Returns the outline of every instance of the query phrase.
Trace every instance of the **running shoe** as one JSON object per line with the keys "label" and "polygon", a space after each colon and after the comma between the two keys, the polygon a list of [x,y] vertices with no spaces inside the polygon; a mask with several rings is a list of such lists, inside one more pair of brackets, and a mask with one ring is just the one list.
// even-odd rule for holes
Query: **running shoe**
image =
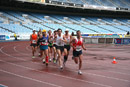
{"label": "running shoe", "polygon": [[38,53],[38,56],[41,57],[41,53]]}
{"label": "running shoe", "polygon": [[43,58],[43,63],[45,63],[45,58]]}
{"label": "running shoe", "polygon": [[53,63],[56,64],[56,60],[57,59],[53,58]]}
{"label": "running shoe", "polygon": [[33,60],[35,57],[36,56],[32,56]]}
{"label": "running shoe", "polygon": [[63,70],[63,66],[60,66],[60,70]]}
{"label": "running shoe", "polygon": [[79,69],[78,74],[81,75],[82,75],[82,73]]}
{"label": "running shoe", "polygon": [[49,62],[51,62],[52,61],[50,57]]}

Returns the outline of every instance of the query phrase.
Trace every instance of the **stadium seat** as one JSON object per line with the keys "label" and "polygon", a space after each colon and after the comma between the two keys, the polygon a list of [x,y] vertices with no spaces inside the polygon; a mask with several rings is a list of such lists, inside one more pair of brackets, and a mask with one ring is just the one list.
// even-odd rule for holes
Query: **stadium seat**
{"label": "stadium seat", "polygon": [[[123,34],[130,30],[130,26],[128,20],[129,19],[120,18],[116,19],[112,18],[108,18],[104,17],[103,18],[95,17],[91,17],[73,16],[61,15],[47,14],[43,14],[28,12],[28,13],[17,11],[18,12],[10,11],[1,11],[3,14],[4,15],[0,16],[1,23],[0,21],[0,27],[4,28],[8,30],[12,31],[11,32],[7,32],[5,33],[10,34],[13,32],[18,34],[21,35],[24,33],[26,35],[28,35],[32,33],[32,30],[34,30],[38,31],[40,29],[52,30],[53,31],[59,29],[57,28],[61,28],[63,32],[64,32],[66,28],[68,28],[70,33],[74,32],[78,30],[82,30],[80,31],[84,34],[114,34],[112,33],[119,34]],[[22,16],[23,14],[27,14],[28,15],[28,19]],[[2,29],[1,28],[1,32],[5,32],[4,30]],[[7,18],[9,22],[8,23],[4,22],[7,21]],[[26,22],[26,20],[30,20],[30,22]],[[15,24],[15,22],[19,22],[19,24]],[[48,18],[48,19],[46,18],[47,16]],[[83,18],[84,20],[81,19]],[[73,1],[75,0],[71,0]],[[101,1],[103,0],[99,0]]]}

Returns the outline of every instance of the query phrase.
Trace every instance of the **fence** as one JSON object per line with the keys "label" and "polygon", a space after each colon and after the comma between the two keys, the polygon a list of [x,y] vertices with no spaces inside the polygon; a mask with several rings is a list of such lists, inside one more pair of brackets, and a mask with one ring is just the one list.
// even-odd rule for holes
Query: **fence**
{"label": "fence", "polygon": [[88,44],[101,44],[99,43],[106,44],[130,44],[130,38],[88,38],[84,37],[84,42]]}

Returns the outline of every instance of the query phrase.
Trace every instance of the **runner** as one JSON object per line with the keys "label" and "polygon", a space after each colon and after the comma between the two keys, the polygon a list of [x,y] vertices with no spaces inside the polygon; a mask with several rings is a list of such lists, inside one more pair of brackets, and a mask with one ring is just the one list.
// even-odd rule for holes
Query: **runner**
{"label": "runner", "polygon": [[[77,38],[77,37],[74,33],[73,31],[71,34],[71,37],[72,35],[71,41]],[[72,58],[73,60],[73,55]]]}
{"label": "runner", "polygon": [[67,42],[65,43],[64,44],[64,59],[63,64],[65,67],[65,64],[68,58],[69,53],[71,46],[70,48],[71,35],[69,35],[69,29],[66,29],[65,32],[64,36],[65,36]]}
{"label": "runner", "polygon": [[78,74],[81,75],[82,75],[81,69],[82,65],[82,47],[85,51],[86,49],[83,43],[83,38],[81,37],[81,33],[78,29],[77,34],[77,35],[76,39],[74,39],[70,42],[72,42],[73,52],[73,58],[76,64],[78,64],[78,60],[79,62],[79,67]]}
{"label": "runner", "polygon": [[35,30],[33,30],[33,34],[30,35],[30,37],[31,45],[30,45],[32,48],[32,58],[35,58],[34,53],[36,52],[37,46],[37,34],[35,34]]}
{"label": "runner", "polygon": [[53,47],[53,38],[52,31],[50,29],[48,32],[49,38],[50,38],[48,42],[49,42],[48,47],[48,51],[49,53],[48,52],[49,58],[49,62],[51,62],[51,59]]}
{"label": "runner", "polygon": [[53,40],[54,38],[53,43],[53,48],[54,54],[53,63],[56,63],[57,58],[56,60],[57,53],[56,50],[56,39],[55,41],[54,37],[57,37],[57,30],[54,31]]}
{"label": "runner", "polygon": [[37,34],[38,35],[37,48],[39,50],[39,54],[37,55],[41,56],[41,52],[39,48],[40,44],[39,43],[40,37],[42,34],[42,33],[41,29],[40,29]]}
{"label": "runner", "polygon": [[58,29],[58,34],[59,35],[55,36],[56,46],[57,44],[56,48],[58,56],[59,66],[60,64],[60,69],[63,69],[61,56],[62,56],[63,51],[64,53],[64,42],[66,42],[66,40],[63,34],[62,35],[62,30],[60,29]]}
{"label": "runner", "polygon": [[48,43],[49,37],[46,32],[46,30],[43,30],[42,33],[43,35],[40,36],[41,40],[40,38],[40,46],[41,54],[41,58],[43,56],[43,52],[44,52],[45,58],[44,60],[43,58],[43,64],[45,59],[46,64],[47,67],[48,65]]}

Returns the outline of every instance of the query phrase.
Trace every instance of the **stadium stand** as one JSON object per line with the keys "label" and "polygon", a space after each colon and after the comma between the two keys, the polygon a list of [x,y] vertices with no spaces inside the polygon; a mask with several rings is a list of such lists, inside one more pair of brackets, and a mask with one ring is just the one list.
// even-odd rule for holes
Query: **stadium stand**
{"label": "stadium stand", "polygon": [[[95,36],[100,34],[111,35],[116,35],[120,34],[123,35],[130,31],[130,26],[129,11],[120,12],[120,13],[113,11],[114,12],[110,11],[110,12],[106,10],[101,13],[101,9],[99,10],[98,11],[91,8],[92,9],[83,10],[86,8],[81,9],[75,8],[67,8],[67,6],[64,8],[65,7],[56,7],[58,3],[51,3],[55,6],[54,7],[51,7],[51,5],[47,6],[51,2],[55,1],[56,2],[61,2],[62,5],[68,5],[66,4],[69,3],[74,4],[75,7],[78,3],[80,5],[93,6],[97,6],[102,7],[100,6],[111,7],[115,7],[122,8],[120,7],[126,8],[130,8],[129,1],[130,0],[118,0],[120,1],[112,0],[67,0],[49,0],[48,4],[47,5],[41,4],[24,2],[24,4],[20,2],[16,6],[20,8],[27,8],[33,11],[30,11],[22,11],[16,10],[18,11],[12,10],[0,10],[0,29],[1,33],[0,34],[7,35],[13,35],[15,32],[17,35],[24,36],[28,36],[33,32],[31,31],[35,29],[37,31],[40,29],[52,30],[53,31],[59,28],[60,28],[64,31],[63,32],[68,28],[70,33],[80,30],[82,34],[95,35]],[[34,6],[35,7],[37,11],[39,10],[37,9],[44,10],[43,12],[33,12]],[[17,2],[11,1],[13,2],[9,6],[13,7],[14,6],[15,8],[15,5],[13,3],[16,3]],[[72,15],[68,13],[72,13],[74,14],[78,13],[78,15]],[[63,12],[58,14],[59,11]],[[56,10],[57,14],[56,12],[52,10],[54,10]],[[112,14],[117,14],[116,16]],[[106,15],[104,16],[99,16],[101,15]],[[125,16],[129,16],[127,17],[125,19]],[[83,14],[83,16],[81,15],[79,14]],[[53,8],[55,9],[51,10]],[[59,10],[58,8],[59,8],[61,9]],[[120,18],[118,17],[119,15],[120,17]]]}
{"label": "stadium stand", "polygon": [[[89,17],[85,17],[83,21],[81,16],[70,16],[56,15],[46,14],[28,13],[21,12],[7,11],[1,11],[2,15],[0,16],[2,23],[0,23],[0,27],[5,28],[11,31],[21,35],[22,33],[26,34],[30,34],[32,31],[32,30],[36,29],[38,31],[40,29],[45,29],[50,30],[48,29],[55,30],[59,28],[63,29],[64,32],[66,28],[68,28],[70,29],[70,33],[72,32],[80,29],[82,33],[87,34],[124,34],[128,31],[130,30],[130,27],[128,23],[129,23],[127,19],[119,19],[121,20],[111,18],[107,18]],[[23,14],[26,14],[28,16],[27,18],[23,17]],[[22,22],[22,24],[15,24],[15,22]],[[8,19],[9,23],[5,23]],[[7,34],[9,33],[11,32],[7,32]]]}

